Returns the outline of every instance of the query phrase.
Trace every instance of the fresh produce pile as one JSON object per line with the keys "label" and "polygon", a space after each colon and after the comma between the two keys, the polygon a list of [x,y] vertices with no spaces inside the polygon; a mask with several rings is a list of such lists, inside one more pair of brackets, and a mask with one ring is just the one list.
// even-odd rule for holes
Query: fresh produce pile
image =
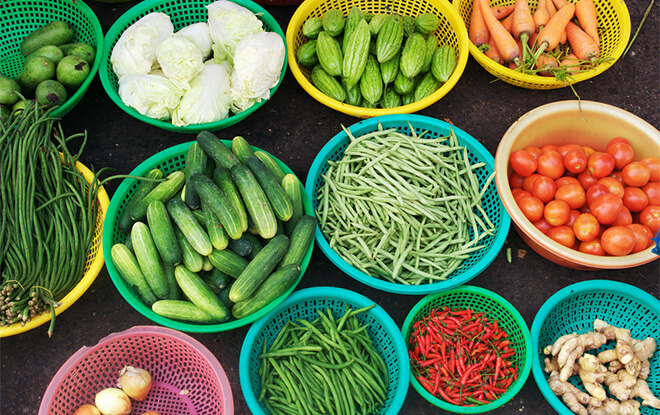
{"label": "fresh produce pile", "polygon": [[311,68],[311,83],[323,93],[331,98],[350,105],[367,108],[392,108],[417,102],[430,95],[449,79],[456,66],[456,51],[449,45],[443,44],[434,33],[438,29],[439,18],[431,13],[423,13],[414,18],[409,16],[394,14],[374,14],[363,12],[359,7],[353,6],[345,17],[339,9],[330,9],[321,17],[311,17],[303,23],[302,32],[307,39],[296,51],[296,57],[299,64]]}
{"label": "fresh produce pile", "polygon": [[[602,320],[596,319],[593,323],[593,331],[578,334],[573,333],[562,336],[542,350],[546,356],[544,372],[551,374],[546,381],[556,395],[560,396],[569,409],[576,414],[592,415],[623,414],[639,414],[640,402],[634,398],[642,398],[641,405],[660,409],[660,400],[653,395],[646,380],[650,373],[650,358],[654,355],[657,345],[656,340],[651,337],[641,340],[633,338],[629,329],[613,326]],[[574,376],[578,376],[586,392],[581,391],[568,380]],[[601,349],[593,354],[587,352]]]}
{"label": "fresh produce pile", "polygon": [[241,319],[261,309],[290,288],[299,279],[300,265],[312,242],[316,225],[315,217],[304,214],[300,182],[293,174],[286,175],[266,152],[253,150],[244,138],[238,136],[232,139],[231,149],[211,133],[201,132],[187,150],[184,170],[173,171],[163,180],[161,171],[153,168],[141,182],[119,218],[118,229],[127,234],[126,242],[112,245],[112,260],[121,275],[142,301],[156,313],[168,318],[203,324],[225,322],[232,318]]}
{"label": "fresh produce pile", "polygon": [[475,312],[469,308],[451,308],[445,307],[431,309],[427,315],[414,323],[408,340],[409,354],[413,374],[419,383],[432,395],[454,405],[467,406],[483,405],[492,402],[505,392],[518,375],[518,368],[515,364],[515,351],[512,347],[505,330],[483,312]]}
{"label": "fresh produce pile", "polygon": [[317,310],[318,318],[311,322],[304,319],[287,322],[267,350],[264,342],[264,351],[259,357],[262,361],[259,370],[261,391],[259,399],[272,414],[311,413],[360,414],[378,414],[388,393],[387,369],[383,358],[379,355],[367,330],[369,325],[359,323],[357,315],[370,309],[373,305],[356,311],[348,307],[342,316],[335,318],[330,310]]}
{"label": "fresh produce pile", "polygon": [[604,151],[576,144],[546,145],[541,148],[531,147],[515,151],[510,155],[510,163],[513,170],[509,180],[514,198],[522,212],[536,227],[553,240],[565,246],[594,255],[627,255],[645,250],[654,243],[651,238],[660,230],[660,158],[652,156],[636,161],[633,149],[625,137],[616,137],[609,141]]}
{"label": "fresh produce pile", "polygon": [[68,22],[57,20],[40,27],[23,39],[20,45],[21,52],[25,57],[23,71],[14,79],[0,73],[0,104],[16,109],[25,106],[21,96],[30,99],[35,98],[39,104],[50,106],[61,105],[72,95],[76,92],[88,76],[96,55],[96,49],[88,44],[80,42],[73,42],[75,28]]}
{"label": "fresh produce pile", "polygon": [[342,157],[335,161],[328,160],[329,167],[322,176],[323,183],[316,196],[319,200],[317,212],[320,227],[331,248],[348,263],[368,275],[401,284],[428,284],[443,280],[455,270],[474,252],[484,247],[479,241],[494,233],[494,226],[481,205],[482,198],[490,185],[495,174],[489,175],[482,185],[477,178],[477,173],[486,163],[471,163],[466,147],[460,145],[453,131],[446,137],[427,138],[425,132],[417,134],[411,125],[411,135],[404,134],[394,129],[382,129],[356,138],[346,129],[350,142]]}

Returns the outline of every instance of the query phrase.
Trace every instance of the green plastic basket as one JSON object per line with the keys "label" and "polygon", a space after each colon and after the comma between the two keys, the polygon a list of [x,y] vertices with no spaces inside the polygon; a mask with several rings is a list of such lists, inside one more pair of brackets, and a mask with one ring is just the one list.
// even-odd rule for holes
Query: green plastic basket
{"label": "green plastic basket", "polygon": [[[249,329],[241,349],[239,364],[240,382],[244,397],[251,413],[255,415],[264,415],[269,413],[264,404],[257,399],[261,391],[259,371],[261,364],[259,356],[262,352],[265,343],[268,348],[286,323],[300,319],[312,321],[318,317],[317,310],[325,311],[328,307],[336,318],[343,314],[346,306],[356,309],[374,305],[374,301],[358,293],[342,288],[323,286],[303,289],[294,293],[268,315],[256,323]],[[384,405],[376,415],[395,415],[399,413],[407,394],[409,382],[409,363],[405,343],[396,324],[382,307],[376,305],[366,312],[357,315],[361,325],[368,324],[367,330],[379,355],[383,358],[387,368],[389,385]]]}
{"label": "green plastic basket", "polygon": [[402,327],[403,337],[409,347],[409,338],[414,323],[419,320],[429,315],[432,309],[446,306],[450,308],[470,308],[476,312],[483,312],[492,320],[497,320],[500,327],[506,330],[511,347],[515,350],[515,354],[511,358],[512,363],[519,368],[517,379],[512,382],[507,391],[494,401],[488,404],[470,407],[451,404],[432,395],[419,383],[412,373],[410,379],[413,386],[423,398],[434,405],[452,413],[470,414],[487,412],[503,405],[509,401],[520,391],[529,375],[532,365],[533,351],[530,333],[524,319],[514,306],[498,294],[483,288],[465,285],[442,293],[428,295],[421,299],[411,310],[407,316]]}
{"label": "green plastic basket", "polygon": [[[142,303],[138,297],[119,274],[112,260],[111,249],[115,243],[123,243],[127,236],[118,230],[118,221],[136,189],[139,180],[130,178],[124,180],[120,185],[110,201],[104,224],[103,235],[103,251],[106,259],[105,264],[109,274],[115,286],[126,301],[141,314],[154,322],[170,328],[188,332],[210,333],[231,330],[251,323],[265,315],[288,297],[295,288],[302,278],[310,261],[313,249],[313,243],[308,249],[300,265],[300,274],[297,280],[287,291],[260,310],[246,317],[217,324],[196,324],[168,319],[153,312],[150,307]],[[190,141],[171,147],[152,156],[136,167],[130,174],[134,176],[143,176],[153,168],[160,168],[165,176],[174,171],[180,171],[184,169],[187,150],[194,141]],[[301,183],[301,191],[303,198],[304,213],[314,216],[311,203],[306,196]],[[271,155],[286,175],[294,172],[278,159]],[[227,147],[231,146],[231,140],[221,140]],[[252,147],[255,152],[260,148]]]}
{"label": "green plastic basket", "polygon": [[25,57],[20,50],[20,44],[27,35],[38,28],[52,21],[61,20],[71,23],[74,28],[74,42],[85,42],[96,49],[96,56],[89,74],[77,91],[73,94],[58,108],[51,113],[53,117],[62,117],[73,109],[84,96],[99,68],[102,57],[103,43],[103,34],[100,23],[93,11],[81,0],[74,1],[68,0],[3,0],[0,9],[0,73],[13,78],[17,77],[22,71]]}
{"label": "green plastic basket", "polygon": [[[118,79],[112,68],[110,61],[112,50],[123,32],[139,19],[152,12],[162,12],[169,16],[176,31],[191,24],[208,20],[208,14],[206,6],[215,0],[145,0],[136,5],[123,14],[111,27],[106,34],[105,39],[103,57],[99,74],[103,86],[112,101],[121,109],[133,117],[148,124],[170,131],[185,133],[197,133],[201,131],[217,131],[233,125],[241,121],[257,110],[268,101],[263,100],[254,104],[250,108],[221,120],[208,123],[177,126],[168,121],[154,119],[141,114],[136,110],[124,104],[118,94]],[[287,66],[286,43],[283,31],[273,16],[262,7],[251,0],[231,0],[232,2],[244,7],[254,13],[262,20],[264,30],[277,33],[284,41],[285,55],[278,83],[270,91],[271,98],[279,87],[285,75]]]}
{"label": "green plastic basket", "polygon": [[[633,338],[641,339],[652,337],[660,343],[660,300],[640,289],[628,284],[606,280],[591,280],[570,285],[558,291],[549,298],[539,310],[532,324],[531,331],[534,353],[532,370],[534,379],[546,400],[560,415],[572,415],[573,413],[551,390],[547,382],[548,374],[544,372],[544,347],[555,342],[561,336],[575,332],[579,334],[593,331],[593,321],[598,318],[612,325],[629,329]],[[650,373],[647,382],[652,393],[656,396],[660,396],[660,358],[658,349],[650,360]],[[641,413],[645,415],[658,414],[657,410],[647,406],[640,406]],[[581,390],[585,390],[578,376],[572,376],[568,380]],[[614,348],[615,342],[609,342],[600,348],[589,352],[597,354],[606,349]]]}

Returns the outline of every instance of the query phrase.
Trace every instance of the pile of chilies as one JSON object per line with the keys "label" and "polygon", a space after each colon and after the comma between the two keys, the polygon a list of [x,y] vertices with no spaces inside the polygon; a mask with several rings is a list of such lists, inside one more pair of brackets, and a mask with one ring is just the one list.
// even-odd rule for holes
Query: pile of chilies
{"label": "pile of chilies", "polygon": [[418,382],[432,395],[454,405],[465,406],[473,406],[487,404],[495,400],[505,392],[518,375],[518,367],[514,363],[515,351],[512,347],[506,331],[498,325],[498,320],[490,320],[483,312],[474,312],[469,308],[462,309],[445,307],[432,309],[427,316],[414,323],[409,338],[409,354],[412,370]]}
{"label": "pile of chilies", "polygon": [[[56,125],[56,119],[33,101],[26,101],[25,110],[13,112],[8,120],[0,124],[0,198],[2,205],[0,216],[0,325],[4,327],[17,323],[26,324],[35,316],[47,311],[51,312],[51,324],[47,334],[52,335],[55,318],[55,310],[60,300],[76,286],[83,276],[87,256],[93,241],[98,210],[97,193],[101,185],[95,176],[91,186],[75,165],[86,142],[86,134],[81,134],[65,137],[61,128]],[[67,142],[82,135],[83,141],[78,154],[70,154]]]}

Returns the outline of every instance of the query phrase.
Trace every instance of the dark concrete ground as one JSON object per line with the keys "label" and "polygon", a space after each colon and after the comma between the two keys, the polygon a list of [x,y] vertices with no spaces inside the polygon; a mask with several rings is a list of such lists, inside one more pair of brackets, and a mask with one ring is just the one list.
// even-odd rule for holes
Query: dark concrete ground
{"label": "dark concrete ground", "polygon": [[[53,338],[48,338],[45,326],[1,340],[1,413],[5,415],[35,414],[50,380],[63,363],[81,347],[94,345],[103,337],[132,327],[152,323],[123,301],[104,268],[88,291],[69,309],[59,316]],[[218,133],[222,139],[242,135],[252,144],[280,157],[303,181],[315,156],[325,143],[340,130],[342,125],[349,126],[359,120],[325,107],[310,97],[288,71],[281,87],[270,101],[245,121]],[[504,246],[514,253],[512,263],[507,263],[504,249],[486,270],[469,283],[501,294],[518,309],[530,327],[535,315],[546,299],[559,289],[576,282],[594,279],[603,279],[624,282],[638,287],[657,297],[659,293],[659,261],[632,269],[592,272],[578,271],[561,267],[544,259],[530,249],[512,229]],[[545,103],[576,98],[570,88],[547,91],[526,90],[496,81],[470,57],[466,70],[453,90],[437,103],[423,110],[420,114],[449,120],[476,138],[494,155],[501,136],[516,119],[530,110]],[[141,123],[119,110],[107,96],[97,78],[80,104],[63,119],[63,128],[70,134],[88,130],[89,143],[82,158],[83,163],[99,168],[109,166],[124,175],[151,155],[176,144],[194,139],[191,135],[175,134]],[[601,75],[577,85],[575,89],[582,99],[609,103],[635,114],[660,128],[660,84],[658,7],[655,5],[639,36],[626,56]],[[398,325],[402,324],[408,312],[421,297],[397,295],[381,292],[356,282],[342,273],[315,247],[311,264],[298,288],[326,285],[348,288],[365,295],[384,307]],[[239,385],[238,364],[240,350],[249,326],[228,332],[192,335],[216,355],[230,379],[236,414],[249,413]],[[530,375],[523,389],[513,400],[491,413],[504,415],[553,413]],[[97,14],[105,32],[120,15],[135,3],[116,5],[88,2]],[[401,414],[427,414],[444,412],[424,401],[411,386]],[[628,5],[634,34],[648,1],[629,1]],[[296,7],[267,7],[284,30]],[[120,182],[111,182],[105,187],[111,196]],[[518,259],[519,251],[526,251],[524,258]]]}

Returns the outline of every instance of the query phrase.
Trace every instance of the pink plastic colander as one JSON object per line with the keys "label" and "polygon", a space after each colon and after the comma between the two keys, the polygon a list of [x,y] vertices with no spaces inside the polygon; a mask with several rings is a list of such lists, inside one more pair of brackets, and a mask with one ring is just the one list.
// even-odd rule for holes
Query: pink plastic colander
{"label": "pink plastic colander", "polygon": [[156,411],[163,415],[232,415],[234,411],[231,388],[223,368],[215,357],[206,347],[190,336],[168,328],[152,326],[137,326],[122,332],[109,335],[92,347],[83,347],[70,357],[51,380],[40,405],[39,415],[69,415],[84,404],[93,404],[96,393],[107,387],[115,387],[119,371],[126,365],[144,368],[152,375],[153,383],[151,391],[145,400],[140,402],[133,401],[133,413],[141,414],[147,411]]}

